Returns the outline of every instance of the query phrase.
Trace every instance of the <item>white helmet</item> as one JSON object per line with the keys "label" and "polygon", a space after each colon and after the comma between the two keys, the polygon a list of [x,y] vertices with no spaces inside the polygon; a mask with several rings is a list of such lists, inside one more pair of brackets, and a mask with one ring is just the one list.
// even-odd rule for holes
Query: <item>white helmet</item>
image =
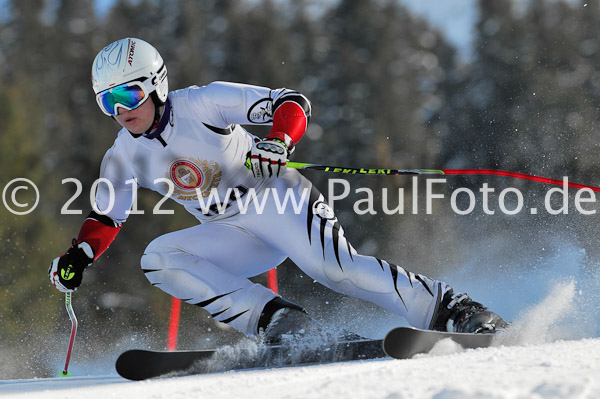
{"label": "white helmet", "polygon": [[157,50],[150,44],[140,39],[134,38],[126,38],[111,43],[99,52],[92,65],[92,83],[93,89],[96,94],[108,89],[127,82],[150,80],[144,83],[155,93],[160,104],[166,101],[168,93],[168,86],[167,71],[162,58]]}

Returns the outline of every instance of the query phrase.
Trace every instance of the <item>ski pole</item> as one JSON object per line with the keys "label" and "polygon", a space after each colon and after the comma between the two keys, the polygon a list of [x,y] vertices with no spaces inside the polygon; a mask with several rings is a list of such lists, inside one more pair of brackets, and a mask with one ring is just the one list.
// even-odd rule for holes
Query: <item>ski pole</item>
{"label": "ski pole", "polygon": [[[369,175],[466,175],[491,175],[502,176],[521,179],[561,186],[565,185],[565,181],[536,176],[527,174],[500,170],[482,169],[382,169],[333,166],[306,163],[292,162],[287,162],[287,166],[291,168],[303,170],[315,170],[334,173]],[[568,187],[579,189],[589,189],[596,192],[600,192],[600,187],[589,186],[566,181]]]}
{"label": "ski pole", "polygon": [[444,170],[426,169],[383,169],[361,168],[334,166],[323,165],[307,163],[291,162],[287,162],[287,167],[304,170],[315,170],[335,173],[352,174],[386,175],[444,175]]}
{"label": "ski pole", "polygon": [[77,329],[78,322],[72,307],[71,295],[70,291],[65,294],[65,306],[72,324],[71,332],[70,337],[64,369],[60,375],[64,377],[70,376],[68,370]]}

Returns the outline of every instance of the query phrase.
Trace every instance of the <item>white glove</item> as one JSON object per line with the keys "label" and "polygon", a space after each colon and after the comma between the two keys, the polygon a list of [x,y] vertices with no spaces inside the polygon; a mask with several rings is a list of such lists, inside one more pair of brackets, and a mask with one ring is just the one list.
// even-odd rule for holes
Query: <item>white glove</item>
{"label": "white glove", "polygon": [[283,142],[275,139],[265,139],[254,144],[247,156],[246,163],[247,168],[251,170],[256,178],[260,178],[277,176],[278,177],[287,163],[288,157],[288,149]]}

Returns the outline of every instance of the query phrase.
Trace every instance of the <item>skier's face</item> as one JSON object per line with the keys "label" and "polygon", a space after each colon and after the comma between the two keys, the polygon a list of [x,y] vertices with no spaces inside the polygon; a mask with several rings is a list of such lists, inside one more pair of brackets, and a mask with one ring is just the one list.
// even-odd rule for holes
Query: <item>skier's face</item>
{"label": "skier's face", "polygon": [[118,108],[118,114],[114,117],[119,124],[131,132],[137,134],[145,133],[147,129],[149,129],[153,122],[155,109],[153,101],[149,99],[140,106],[132,110],[127,110],[121,107]]}

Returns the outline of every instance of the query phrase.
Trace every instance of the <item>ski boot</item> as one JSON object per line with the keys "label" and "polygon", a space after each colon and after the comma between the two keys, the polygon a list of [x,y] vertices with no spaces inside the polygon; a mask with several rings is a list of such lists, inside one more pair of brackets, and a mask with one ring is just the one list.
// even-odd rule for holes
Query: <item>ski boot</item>
{"label": "ski boot", "polygon": [[259,334],[264,344],[269,345],[306,343],[317,346],[329,344],[337,342],[344,342],[354,340],[365,339],[357,335],[346,331],[336,331],[324,325],[310,316],[303,308],[297,305],[280,298],[275,298],[264,307],[259,324]]}
{"label": "ski boot", "polygon": [[465,293],[454,294],[452,288],[445,293],[432,323],[432,330],[466,333],[494,333],[498,330],[507,327],[508,323],[503,320],[500,316],[490,311],[480,303],[474,301]]}

